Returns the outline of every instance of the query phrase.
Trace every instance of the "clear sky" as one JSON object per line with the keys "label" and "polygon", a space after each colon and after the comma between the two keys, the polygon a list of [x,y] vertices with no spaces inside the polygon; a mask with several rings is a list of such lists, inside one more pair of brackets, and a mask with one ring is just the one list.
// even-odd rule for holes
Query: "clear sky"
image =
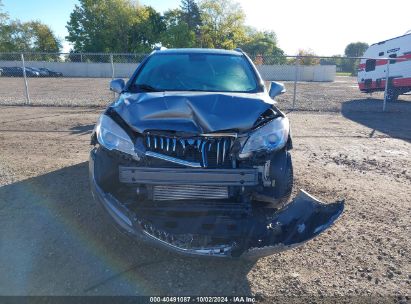
{"label": "clear sky", "polygon": [[[374,0],[347,0],[341,1],[319,0],[304,1],[290,0],[275,1],[271,0],[237,0],[242,6],[247,16],[246,23],[259,29],[275,30],[278,38],[279,45],[289,55],[295,54],[300,48],[311,49],[318,55],[328,55],[343,54],[345,46],[351,42],[361,41],[369,43],[373,43],[400,35],[411,29],[411,0],[399,0],[385,4]],[[64,38],[67,34],[65,26],[77,0],[3,0],[4,8],[9,14],[11,18],[17,18],[23,21],[33,20],[39,20],[49,25],[60,38]],[[180,0],[140,0],[140,3],[153,6],[157,10],[162,12],[170,8],[175,8],[179,6]],[[69,44],[63,43],[65,51],[69,51]]]}

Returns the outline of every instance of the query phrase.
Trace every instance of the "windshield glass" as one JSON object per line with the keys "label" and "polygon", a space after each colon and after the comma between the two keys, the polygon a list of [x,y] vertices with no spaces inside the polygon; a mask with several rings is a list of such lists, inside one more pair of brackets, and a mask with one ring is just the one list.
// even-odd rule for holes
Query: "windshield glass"
{"label": "windshield glass", "polygon": [[133,83],[133,87],[142,91],[205,91],[228,92],[251,92],[257,90],[257,84],[253,70],[247,61],[244,56],[213,54],[156,54],[150,57],[143,67]]}

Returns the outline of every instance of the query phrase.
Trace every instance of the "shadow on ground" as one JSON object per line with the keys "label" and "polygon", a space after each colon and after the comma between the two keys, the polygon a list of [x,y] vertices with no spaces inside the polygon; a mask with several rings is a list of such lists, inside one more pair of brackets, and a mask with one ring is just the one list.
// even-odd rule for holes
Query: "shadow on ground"
{"label": "shadow on ground", "polygon": [[411,143],[411,102],[401,101],[387,103],[386,112],[382,112],[383,104],[383,100],[373,99],[359,99],[357,100],[350,100],[342,104],[341,111],[343,116],[355,122],[363,125],[374,130],[370,133],[370,137],[374,136],[375,131],[378,131],[388,135],[391,137],[401,139]]}
{"label": "shadow on ground", "polygon": [[242,261],[210,260],[186,258],[160,250],[143,246],[117,231],[111,224],[101,207],[94,202],[90,194],[88,183],[87,163],[84,162],[0,188],[0,236],[0,272],[8,276],[0,275],[0,295],[171,295],[238,294],[247,295],[251,294],[247,275],[254,263]]}
{"label": "shadow on ground", "polygon": [[95,125],[93,124],[89,124],[85,125],[78,125],[70,128],[71,134],[76,135],[82,135],[91,134],[93,130]]}

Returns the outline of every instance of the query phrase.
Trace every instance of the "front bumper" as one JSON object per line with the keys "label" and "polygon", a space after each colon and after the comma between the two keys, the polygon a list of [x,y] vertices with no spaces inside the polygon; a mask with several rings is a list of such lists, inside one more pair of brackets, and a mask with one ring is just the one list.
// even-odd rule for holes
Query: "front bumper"
{"label": "front bumper", "polygon": [[[193,239],[187,239],[187,235],[174,235],[163,229],[159,229],[140,214],[129,209],[112,194],[104,192],[97,182],[95,176],[95,150],[90,153],[89,170],[90,184],[94,199],[100,202],[114,220],[122,229],[138,239],[149,242],[154,245],[162,247],[188,255],[223,257],[259,258],[296,247],[315,237],[331,226],[342,213],[344,208],[344,202],[340,201],[332,204],[323,204],[302,190],[295,199],[284,208],[270,214],[259,214],[253,215],[246,219],[241,219],[239,223],[242,232],[240,236],[230,241],[225,241],[220,244],[211,246],[192,245]],[[191,227],[203,219],[202,218],[185,218],[184,227]],[[221,219],[216,217],[211,219],[216,225],[222,226]],[[219,237],[224,236],[221,227],[217,233]],[[210,219],[211,215],[207,215],[203,217]],[[215,232],[210,231],[210,235]]]}

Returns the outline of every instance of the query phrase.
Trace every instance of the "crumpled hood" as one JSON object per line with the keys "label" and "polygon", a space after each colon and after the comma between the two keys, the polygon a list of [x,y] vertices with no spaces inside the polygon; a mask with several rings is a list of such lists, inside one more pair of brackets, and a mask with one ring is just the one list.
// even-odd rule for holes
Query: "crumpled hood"
{"label": "crumpled hood", "polygon": [[200,134],[228,130],[234,130],[243,131],[251,129],[261,114],[273,106],[274,102],[264,93],[249,94],[241,93],[230,93],[166,92],[153,92],[148,93],[125,93],[120,96],[119,100],[111,106],[123,119],[131,128],[138,132],[142,133],[147,130],[167,130]]}

